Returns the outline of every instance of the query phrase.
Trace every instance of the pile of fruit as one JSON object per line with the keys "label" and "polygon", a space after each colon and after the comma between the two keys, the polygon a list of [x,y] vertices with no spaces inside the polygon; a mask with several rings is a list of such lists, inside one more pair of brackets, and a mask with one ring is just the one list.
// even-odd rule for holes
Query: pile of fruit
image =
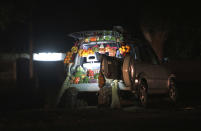
{"label": "pile of fruit", "polygon": [[94,71],[89,69],[90,70],[85,71],[82,67],[83,66],[78,66],[75,72],[70,78],[70,83],[73,84],[89,83],[96,83],[98,79],[99,73],[94,73]]}
{"label": "pile of fruit", "polygon": [[124,56],[128,53],[130,52],[130,46],[128,45],[122,45],[119,49],[120,53]]}

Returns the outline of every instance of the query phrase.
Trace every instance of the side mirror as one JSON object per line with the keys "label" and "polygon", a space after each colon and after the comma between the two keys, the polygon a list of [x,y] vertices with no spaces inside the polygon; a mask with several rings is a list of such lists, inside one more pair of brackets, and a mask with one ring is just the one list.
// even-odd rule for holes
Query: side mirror
{"label": "side mirror", "polygon": [[168,63],[169,62],[169,58],[167,57],[162,58],[162,61],[160,62],[164,63]]}

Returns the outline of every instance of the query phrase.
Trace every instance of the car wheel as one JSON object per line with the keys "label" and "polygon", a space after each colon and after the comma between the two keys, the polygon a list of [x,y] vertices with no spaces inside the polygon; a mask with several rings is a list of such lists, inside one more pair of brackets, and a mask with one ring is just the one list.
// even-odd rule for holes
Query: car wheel
{"label": "car wheel", "polygon": [[124,58],[122,71],[123,77],[123,79],[125,83],[128,87],[133,87],[134,83],[133,81],[134,79],[135,74],[133,73],[135,73],[134,64],[133,58],[129,55],[128,55]]}
{"label": "car wheel", "polygon": [[141,81],[140,85],[139,86],[139,91],[138,95],[139,101],[140,106],[146,107],[147,105],[147,100],[148,94],[147,89],[147,85],[145,81]]}
{"label": "car wheel", "polygon": [[176,87],[175,80],[174,79],[170,79],[170,83],[169,92],[169,97],[172,103],[176,103],[178,98],[178,92]]}

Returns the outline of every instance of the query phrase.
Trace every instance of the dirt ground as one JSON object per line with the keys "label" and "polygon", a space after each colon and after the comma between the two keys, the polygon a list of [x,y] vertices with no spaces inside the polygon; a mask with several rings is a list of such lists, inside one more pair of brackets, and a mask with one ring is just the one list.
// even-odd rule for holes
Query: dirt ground
{"label": "dirt ground", "polygon": [[90,131],[94,130],[98,131],[113,130],[170,130],[200,130],[201,128],[200,124],[201,118],[201,107],[192,107],[188,107],[176,108],[160,109],[156,108],[145,109],[137,107],[128,107],[116,110],[106,109],[98,109],[95,107],[88,107],[84,109],[69,110],[63,109],[37,109],[27,110],[13,111],[5,112],[0,114],[0,130],[3,131],[10,130],[33,131],[37,130],[38,131],[47,131],[45,130],[51,131],[55,130],[56,131],[70,130],[74,131],[79,130],[86,130]]}
{"label": "dirt ground", "polygon": [[[134,104],[129,104],[125,102],[121,109],[97,108],[96,104],[97,100],[96,96],[90,97],[88,99],[92,100],[90,106],[78,109],[71,110],[51,107],[55,101],[55,94],[58,89],[58,85],[62,84],[53,82],[57,77],[56,73],[50,73],[49,78],[41,76],[43,78],[41,86],[37,88],[30,87],[30,82],[23,82],[22,87],[8,87],[4,88],[1,84],[0,93],[0,131],[14,130],[27,131],[65,131],[87,130],[88,131],[104,131],[108,130],[112,131],[125,130],[135,130],[139,131],[148,130],[168,130],[166,131],[175,130],[194,130],[201,130],[200,120],[201,122],[201,84],[198,69],[200,64],[195,64],[198,66],[191,68],[198,72],[193,75],[193,72],[189,72],[185,69],[186,65],[179,69],[184,71],[179,75],[179,81],[177,84],[180,94],[180,101],[177,106],[173,106],[168,102],[166,98],[162,98],[158,96],[150,97],[149,107],[145,108],[138,107]],[[178,68],[175,68],[175,71],[179,72]],[[49,68],[46,73],[48,72]]]}
{"label": "dirt ground", "polygon": [[[94,130],[98,131],[115,130],[141,130],[139,131],[148,130],[187,130],[201,130],[200,122],[201,120],[201,103],[200,99],[199,94],[193,96],[188,93],[183,96],[180,103],[175,106],[170,104],[166,97],[150,96],[150,100],[147,108],[143,108],[135,105],[136,104],[129,104],[129,101],[122,103],[123,105],[120,109],[98,108],[92,101],[91,106],[84,107],[78,109],[52,108],[44,106],[39,107],[23,106],[28,103],[24,102],[21,97],[21,108],[15,108],[20,105],[17,103],[0,111],[0,131],[14,130],[27,131],[65,131],[76,131],[85,130],[90,131]],[[30,101],[29,93],[25,97]]]}

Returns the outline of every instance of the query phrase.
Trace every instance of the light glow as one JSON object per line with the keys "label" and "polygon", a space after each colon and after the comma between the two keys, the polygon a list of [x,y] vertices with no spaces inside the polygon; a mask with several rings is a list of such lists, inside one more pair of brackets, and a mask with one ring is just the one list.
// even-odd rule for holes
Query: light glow
{"label": "light glow", "polygon": [[138,79],[135,79],[135,84],[138,84]]}
{"label": "light glow", "polygon": [[33,55],[33,59],[36,61],[63,61],[64,59],[64,57],[63,53],[34,53]]}
{"label": "light glow", "polygon": [[95,70],[96,69],[100,69],[100,63],[84,63],[83,66],[84,68],[89,69]]}

